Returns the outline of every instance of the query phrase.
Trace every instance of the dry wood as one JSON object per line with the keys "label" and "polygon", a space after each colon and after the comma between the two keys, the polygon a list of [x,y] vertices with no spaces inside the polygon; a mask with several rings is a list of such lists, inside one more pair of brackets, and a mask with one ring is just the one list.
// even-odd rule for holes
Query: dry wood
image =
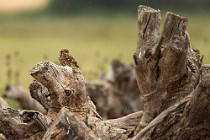
{"label": "dry wood", "polygon": [[20,105],[21,109],[25,109],[38,111],[44,114],[46,113],[46,111],[43,107],[42,105],[32,98],[31,97],[30,95],[24,87],[19,84],[8,84],[5,88],[3,95],[4,98],[12,99],[18,101],[16,102],[20,103]]}
{"label": "dry wood", "polygon": [[[31,94],[37,100],[49,111],[46,117],[40,113],[32,111],[19,111],[11,109],[3,100],[0,100],[0,131],[8,140],[13,139],[41,139],[45,140],[54,139],[79,139],[126,140],[130,139],[135,140],[161,139],[180,140],[203,140],[210,139],[210,121],[209,117],[210,113],[210,65],[202,65],[200,55],[198,51],[192,49],[190,42],[189,36],[186,30],[187,24],[187,19],[178,15],[171,13],[167,13],[161,37],[159,36],[160,16],[160,11],[144,6],[138,6],[138,21],[139,25],[138,36],[138,44],[136,52],[134,56],[136,79],[140,92],[141,99],[143,106],[143,110],[126,116],[121,118],[110,120],[103,120],[97,112],[95,106],[91,100],[87,95],[86,86],[84,78],[75,59],[70,55],[68,50],[61,50],[59,59],[62,66],[59,66],[51,62],[47,61],[36,64],[30,71],[30,74],[37,80],[31,84]],[[117,90],[126,91],[124,79],[117,82],[119,63],[116,64],[117,68],[110,72],[112,76],[116,69],[117,72],[106,82],[114,85]],[[96,88],[101,88],[101,84],[95,86],[99,86]],[[104,92],[110,92],[107,90],[101,90]]]}
{"label": "dry wood", "polygon": [[[47,88],[50,94],[50,102],[48,112],[48,116],[52,118],[53,119],[57,116],[56,114],[60,111],[61,107],[65,107],[69,109],[70,111],[75,112],[79,116],[84,117],[83,114],[90,113],[96,114],[95,107],[86,94],[85,83],[84,78],[80,72],[79,69],[72,69],[71,67],[67,66],[59,66],[51,62],[46,61],[35,65],[35,67],[30,70],[30,74],[39,82]],[[87,118],[83,118],[84,121]]]}
{"label": "dry wood", "polygon": [[[39,133],[41,137],[47,129],[50,122],[45,116],[38,112],[32,111],[22,110],[24,111],[19,111],[12,109],[8,106],[6,107],[8,108],[0,108],[0,133],[1,133],[5,136],[7,140],[13,140],[26,139],[38,133]],[[2,107],[2,102],[1,105]]]}
{"label": "dry wood", "polygon": [[209,137],[210,131],[209,126],[208,128],[210,122],[209,117],[209,113],[210,113],[208,108],[210,104],[209,100],[210,100],[209,96],[210,78],[209,71],[210,73],[210,65],[204,65],[201,69],[201,80],[194,92],[182,99],[176,104],[170,107],[164,111],[159,115],[144,128],[135,136],[134,140],[151,138],[152,139],[164,139],[171,138],[169,139],[174,140],[181,139],[179,140],[192,139],[197,139],[201,140],[210,138]]}
{"label": "dry wood", "polygon": [[29,87],[30,91],[30,93],[31,97],[38,101],[45,109],[46,110],[48,111],[50,102],[50,94],[47,88],[37,81],[35,79],[30,85]]}
{"label": "dry wood", "polygon": [[100,140],[100,139],[96,137],[92,131],[86,126],[84,122],[83,122],[74,114],[68,111],[69,110],[63,107],[60,111],[58,116],[51,126],[48,129],[43,138],[43,140],[49,140],[53,139],[60,140]]}
{"label": "dry wood", "polygon": [[[48,88],[49,93],[50,97],[50,102],[48,110],[48,116],[51,120],[60,122],[62,119],[58,119],[61,114],[59,116],[60,109],[64,107],[70,112],[74,114],[80,121],[84,122],[89,129],[98,137],[102,139],[115,139],[119,138],[123,139],[127,138],[133,134],[138,124],[133,122],[140,121],[142,114],[142,112],[138,112],[130,115],[124,118],[115,120],[112,122],[119,122],[117,123],[109,123],[113,121],[103,121],[100,116],[97,112],[95,107],[91,100],[86,94],[85,82],[83,77],[78,67],[59,66],[51,62],[46,61],[40,63],[36,65],[30,70],[30,74],[39,82],[43,85]],[[63,133],[59,135],[63,138],[64,131],[60,132],[58,129],[58,133]],[[73,127],[72,124],[68,127]],[[54,126],[52,129],[56,129]],[[123,126],[119,124],[124,124]],[[46,132],[49,133],[51,132]]]}
{"label": "dry wood", "polygon": [[11,107],[6,103],[8,102],[4,101],[1,97],[0,100],[0,109],[6,109]]}
{"label": "dry wood", "polygon": [[110,65],[108,70],[100,79],[93,81],[89,81],[86,83],[86,87],[87,93],[90,97],[96,106],[97,110],[101,116],[105,119],[112,119],[121,117],[140,110],[142,109],[141,102],[140,102],[138,86],[133,72],[133,65],[127,65],[123,64],[120,60],[113,60]]}
{"label": "dry wood", "polygon": [[0,134],[0,140],[7,140],[5,136],[2,134]]}
{"label": "dry wood", "polygon": [[[85,84],[87,94],[91,99],[95,105],[98,113],[102,116],[103,119],[112,119],[121,117],[137,111],[141,110],[141,103],[139,97],[139,92],[138,87],[133,71],[133,66],[131,65],[126,65],[121,62],[118,60],[113,60],[110,65],[108,70],[102,77],[97,80],[91,81],[87,81]],[[49,107],[50,98],[48,89],[44,86],[35,80],[31,85],[30,83],[30,90],[31,96],[39,102],[44,106],[47,111]]]}
{"label": "dry wood", "polygon": [[192,96],[193,95],[189,95],[184,98],[179,101],[181,102],[179,102],[165,110],[154,119],[145,127],[133,138],[133,140],[144,139],[145,134],[149,132],[147,131],[149,131],[155,127],[156,127],[165,121],[165,117],[166,119],[169,115],[170,114],[171,114],[177,111],[177,109],[186,104],[187,100],[188,102],[189,100]]}
{"label": "dry wood", "polygon": [[209,110],[204,109],[209,107],[207,95],[209,94],[207,85],[210,84],[208,72],[210,68],[205,66],[201,67],[201,59],[198,51],[192,49],[187,31],[186,33],[187,19],[172,13],[167,13],[165,22],[163,27],[163,31],[160,40],[158,34],[160,18],[159,11],[143,6],[139,6],[139,28],[138,45],[137,50],[134,56],[137,80],[141,94],[142,102],[144,106],[144,113],[141,120],[139,128],[137,129],[138,133],[132,140],[147,139],[182,139],[180,140],[189,139],[204,139],[209,138],[209,127],[205,124],[209,124],[209,120],[205,117],[201,117],[209,114]]}
{"label": "dry wood", "polygon": [[144,127],[159,114],[164,110],[174,104],[193,91],[197,85],[199,80],[199,70],[201,65],[200,60],[199,53],[193,50],[192,49],[189,42],[189,37],[186,31],[187,21],[184,17],[179,16],[172,13],[167,13],[166,20],[163,29],[162,36],[159,38],[160,15],[159,11],[144,6],[140,6],[138,10],[139,16],[139,24],[138,45],[137,50],[134,56],[136,75],[138,83],[142,101],[144,108],[144,114],[142,119],[140,123],[140,127]]}

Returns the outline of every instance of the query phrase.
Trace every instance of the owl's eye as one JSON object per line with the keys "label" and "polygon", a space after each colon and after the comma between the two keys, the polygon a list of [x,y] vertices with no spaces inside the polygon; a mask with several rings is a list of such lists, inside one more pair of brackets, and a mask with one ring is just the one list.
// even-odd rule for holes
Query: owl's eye
{"label": "owl's eye", "polygon": [[66,96],[70,96],[72,94],[72,90],[67,89],[67,90],[64,91],[64,92]]}

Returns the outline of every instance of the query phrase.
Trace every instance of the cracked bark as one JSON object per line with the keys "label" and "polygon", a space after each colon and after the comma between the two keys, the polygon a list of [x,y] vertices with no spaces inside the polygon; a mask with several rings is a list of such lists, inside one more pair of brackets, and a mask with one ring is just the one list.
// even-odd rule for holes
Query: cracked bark
{"label": "cracked bark", "polygon": [[[137,130],[137,134],[132,140],[147,139],[178,139],[182,140],[187,139],[204,139],[209,138],[209,127],[206,127],[210,120],[203,116],[210,114],[209,113],[208,109],[208,96],[209,74],[208,75],[209,66],[201,66],[202,64],[199,52],[191,48],[189,35],[186,30],[188,20],[185,18],[170,12],[167,13],[161,36],[159,38],[160,16],[159,11],[144,6],[140,6],[138,11],[139,23],[138,45],[137,50],[134,56],[136,76],[137,79],[143,105],[143,115]],[[200,112],[199,115],[195,112]],[[144,18],[149,17],[151,18]]]}
{"label": "cracked bark", "polygon": [[[124,118],[120,118],[112,121],[108,120],[107,121],[103,120],[97,112],[95,107],[90,98],[86,95],[86,91],[84,79],[79,69],[74,67],[64,66],[59,66],[49,61],[45,61],[37,64],[30,70],[30,74],[39,82],[49,90],[50,100],[47,117],[51,119],[54,122],[63,122],[65,117],[68,113],[64,114],[64,117],[59,117],[62,113],[60,112],[61,108],[65,108],[70,112],[77,118],[86,125],[86,127],[90,129],[97,138],[106,139],[125,139],[133,133],[138,125],[133,121],[140,121],[141,115],[142,117],[142,112],[133,113]],[[53,127],[52,129],[59,129],[58,131],[60,136],[62,139],[64,134],[67,135],[66,130]],[[45,136],[49,136],[51,131],[47,131]],[[69,136],[75,132],[69,133],[67,137],[73,137]],[[117,123],[109,123],[111,122],[119,122]],[[124,123],[123,128],[121,123]],[[72,92],[66,92],[70,90]],[[87,136],[81,136],[82,138]],[[68,125],[73,125],[72,123]]]}
{"label": "cracked bark", "polygon": [[0,129],[0,133],[1,133],[5,136],[7,140],[13,140],[26,139],[30,139],[30,137],[35,137],[41,139],[44,133],[48,127],[50,121],[49,121],[47,117],[38,112],[33,111],[29,111],[25,110],[20,111],[12,109],[9,107],[8,107],[4,109],[0,109],[0,125],[1,125]]}

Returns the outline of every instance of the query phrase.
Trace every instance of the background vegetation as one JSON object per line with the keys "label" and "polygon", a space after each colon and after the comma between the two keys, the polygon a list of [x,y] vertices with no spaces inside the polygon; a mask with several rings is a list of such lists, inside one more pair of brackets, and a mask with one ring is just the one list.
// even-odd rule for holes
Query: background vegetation
{"label": "background vegetation", "polygon": [[180,10],[191,10],[189,11],[201,10],[201,11],[210,9],[209,8],[210,2],[209,0],[199,0],[201,1],[193,0],[174,0],[172,1],[164,0],[118,0],[52,0],[49,9],[57,13],[69,13],[77,11],[91,10],[93,9],[100,10],[115,10],[113,11],[125,10],[134,12],[136,11],[136,7],[141,4],[148,5],[155,8],[169,10],[167,9]]}
{"label": "background vegetation", "polygon": [[[108,0],[97,0],[101,2],[96,3],[96,0],[88,0],[84,2],[84,0],[53,0],[48,9],[40,12],[25,13],[17,14],[8,14],[0,16],[0,67],[0,89],[2,94],[4,88],[7,83],[13,83],[18,82],[28,89],[28,86],[32,80],[27,71],[35,64],[43,60],[48,60],[58,62],[58,51],[63,48],[69,49],[78,62],[81,67],[82,72],[85,74],[87,80],[94,79],[98,77],[102,72],[106,71],[109,63],[113,58],[118,58],[127,63],[133,63],[132,56],[136,48],[137,32],[137,26],[136,5],[141,4],[149,5],[164,11],[171,9],[170,11],[175,12],[188,18],[189,20],[188,30],[191,37],[191,43],[193,47],[200,50],[202,55],[204,55],[204,63],[210,63],[210,28],[208,27],[210,22],[209,14],[207,4],[210,3],[206,0],[201,1],[198,3],[187,0],[185,1],[177,0],[177,3],[169,2],[165,0],[158,1],[142,1],[118,0],[114,1]],[[163,20],[165,15],[162,15]]]}

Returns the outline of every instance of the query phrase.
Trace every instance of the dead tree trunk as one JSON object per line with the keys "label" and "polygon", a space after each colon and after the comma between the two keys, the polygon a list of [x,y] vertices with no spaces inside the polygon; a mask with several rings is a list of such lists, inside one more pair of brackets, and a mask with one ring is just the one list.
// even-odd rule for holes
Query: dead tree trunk
{"label": "dead tree trunk", "polygon": [[[97,112],[95,107],[90,98],[86,95],[86,91],[84,78],[74,58],[69,54],[68,50],[61,50],[59,59],[62,66],[59,66],[51,62],[47,61],[36,64],[29,72],[37,81],[31,85],[32,96],[40,102],[48,111],[46,116],[34,111],[19,111],[11,109],[3,100],[0,100],[0,131],[8,140],[17,139],[41,139],[45,140],[56,139],[73,139],[114,140],[125,140],[129,139],[134,140],[161,139],[184,140],[188,139],[193,140],[210,139],[210,121],[209,117],[210,113],[210,65],[202,65],[199,52],[192,49],[188,33],[186,31],[187,23],[187,19],[172,13],[167,13],[162,35],[159,37],[160,15],[160,11],[144,6],[138,6],[138,21],[139,25],[138,38],[138,46],[134,56],[136,77],[141,96],[143,106],[143,110],[118,119],[108,120],[103,120]],[[37,90],[42,86],[47,89],[43,91]]]}
{"label": "dead tree trunk", "polygon": [[208,72],[209,66],[201,66],[201,60],[199,52],[191,48],[189,36],[186,30],[187,26],[187,19],[172,13],[167,13],[165,22],[163,28],[162,36],[159,36],[160,18],[160,11],[144,6],[140,6],[138,9],[138,20],[139,24],[138,41],[138,46],[135,54],[134,55],[136,75],[143,105],[144,106],[143,110],[144,112],[139,126],[137,130],[138,132],[134,139],[136,140],[143,139],[204,139],[209,138],[209,126],[210,120],[204,115],[209,115],[209,95],[209,76]]}

